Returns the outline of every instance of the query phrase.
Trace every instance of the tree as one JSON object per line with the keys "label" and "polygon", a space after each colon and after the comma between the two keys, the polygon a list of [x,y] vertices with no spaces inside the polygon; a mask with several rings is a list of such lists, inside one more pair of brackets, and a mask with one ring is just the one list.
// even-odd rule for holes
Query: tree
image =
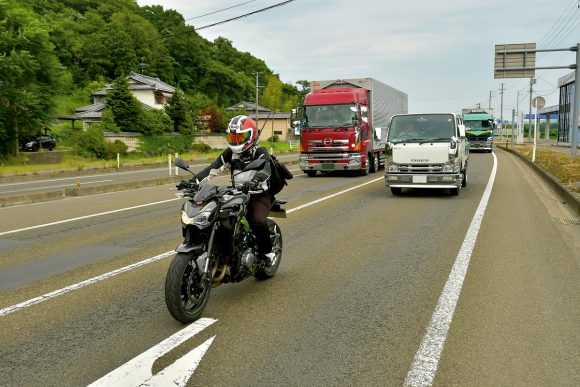
{"label": "tree", "polygon": [[181,125],[185,123],[187,119],[187,113],[188,109],[187,104],[182,91],[178,87],[175,91],[172,97],[167,105],[165,105],[165,111],[170,118],[173,122],[173,131],[178,132]]}
{"label": "tree", "polygon": [[118,77],[112,85],[112,89],[108,93],[106,99],[106,104],[111,111],[114,118],[115,124],[119,127],[121,131],[138,132],[142,131],[141,125],[142,119],[142,110],[140,102],[132,95],[125,77]]}
{"label": "tree", "polygon": [[19,141],[27,136],[37,133],[48,121],[54,105],[53,98],[59,91],[59,79],[63,69],[53,51],[53,46],[49,40],[49,27],[45,20],[13,0],[0,1],[0,81],[0,155],[5,156],[9,154],[18,155]]}

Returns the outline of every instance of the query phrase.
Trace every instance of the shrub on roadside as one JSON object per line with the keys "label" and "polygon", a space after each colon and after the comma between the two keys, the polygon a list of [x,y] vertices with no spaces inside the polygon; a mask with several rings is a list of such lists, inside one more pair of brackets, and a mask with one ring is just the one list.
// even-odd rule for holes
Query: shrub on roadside
{"label": "shrub on roadside", "polygon": [[101,129],[97,126],[91,126],[85,131],[78,132],[74,134],[74,147],[77,154],[86,157],[95,157],[99,159],[103,159],[107,157],[107,144]]}
{"label": "shrub on roadside", "polygon": [[147,136],[142,138],[139,145],[139,151],[150,156],[157,156],[178,153],[184,153],[190,151],[192,148],[193,140],[193,136]]}
{"label": "shrub on roadside", "polygon": [[122,156],[126,155],[128,150],[128,146],[122,141],[117,139],[113,143],[107,142],[107,159],[112,159],[116,158],[116,155],[119,154]]}

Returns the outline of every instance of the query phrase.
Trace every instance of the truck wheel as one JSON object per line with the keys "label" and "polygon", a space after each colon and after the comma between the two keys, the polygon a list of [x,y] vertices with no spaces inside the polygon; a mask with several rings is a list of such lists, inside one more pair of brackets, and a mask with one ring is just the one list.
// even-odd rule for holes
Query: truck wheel
{"label": "truck wheel", "polygon": [[370,166],[371,160],[370,153],[367,157],[365,164],[365,168],[359,171],[361,176],[365,176],[368,175],[371,169],[371,164]]}
{"label": "truck wheel", "polygon": [[370,172],[374,173],[379,171],[380,165],[380,156],[379,154],[375,154],[372,160],[374,160],[373,161]]}
{"label": "truck wheel", "polygon": [[402,188],[396,187],[391,187],[390,189],[392,194],[396,196],[397,196],[401,195],[402,191]]}
{"label": "truck wheel", "polygon": [[461,185],[462,187],[466,187],[467,183],[467,170],[466,168],[463,172],[462,177],[462,181]]}
{"label": "truck wheel", "polygon": [[306,174],[310,177],[315,177],[317,173],[317,171],[313,171],[310,170],[306,171]]}

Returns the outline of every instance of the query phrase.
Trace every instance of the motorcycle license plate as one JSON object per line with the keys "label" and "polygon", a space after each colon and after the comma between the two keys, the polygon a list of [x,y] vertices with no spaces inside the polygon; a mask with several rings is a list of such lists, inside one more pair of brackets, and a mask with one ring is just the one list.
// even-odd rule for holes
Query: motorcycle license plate
{"label": "motorcycle license plate", "polygon": [[332,163],[323,163],[322,165],[322,169],[325,170],[334,170],[334,164]]}
{"label": "motorcycle license plate", "polygon": [[413,179],[413,183],[427,183],[427,176],[421,175],[417,176],[413,176],[412,181]]}

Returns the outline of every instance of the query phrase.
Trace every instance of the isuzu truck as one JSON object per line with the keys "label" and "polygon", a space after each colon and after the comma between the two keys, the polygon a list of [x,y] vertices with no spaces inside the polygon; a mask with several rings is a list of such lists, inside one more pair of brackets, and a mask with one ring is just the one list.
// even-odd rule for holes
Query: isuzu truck
{"label": "isuzu truck", "polygon": [[374,79],[370,78],[318,81],[311,82],[311,90],[305,97],[301,112],[301,151],[299,159],[300,168],[309,176],[315,176],[318,171],[326,172],[335,171],[354,171],[363,175],[377,171],[384,162],[384,139],[381,131],[394,114],[406,113],[408,108],[408,99],[407,94]]}
{"label": "isuzu truck", "polygon": [[403,189],[409,188],[416,189],[434,188],[447,189],[452,196],[458,195],[460,189],[466,186],[469,153],[466,147],[465,129],[460,116],[453,113],[431,113],[427,114],[418,114],[396,115],[392,117],[388,129],[386,148],[385,182],[390,188],[393,195],[400,195]]}

